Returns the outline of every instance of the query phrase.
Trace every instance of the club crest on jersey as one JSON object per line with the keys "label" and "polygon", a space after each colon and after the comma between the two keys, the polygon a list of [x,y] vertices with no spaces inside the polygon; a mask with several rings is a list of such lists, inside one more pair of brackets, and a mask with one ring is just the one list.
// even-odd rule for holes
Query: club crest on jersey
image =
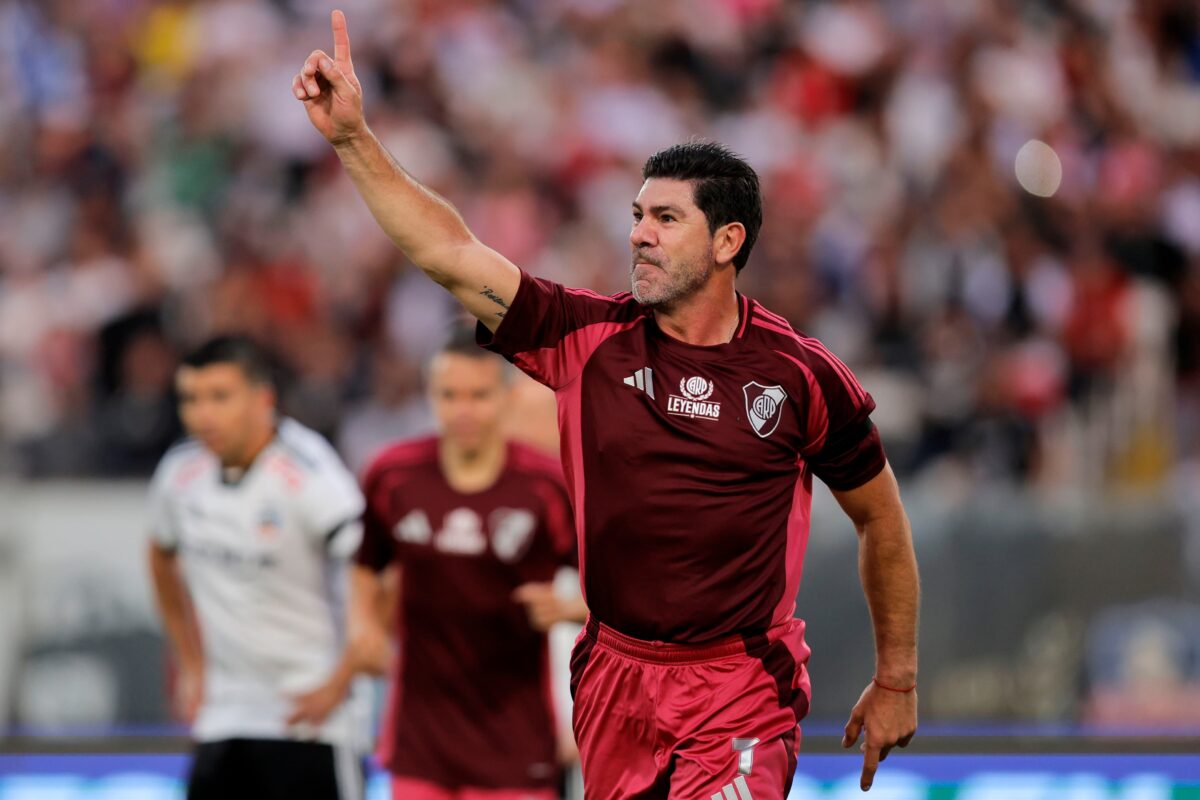
{"label": "club crest on jersey", "polygon": [[719,419],[721,403],[709,401],[715,389],[713,382],[699,376],[681,379],[679,385],[680,394],[668,396],[668,413],[674,415],[715,421]]}
{"label": "club crest on jersey", "polygon": [[766,386],[753,381],[743,386],[747,416],[754,431],[761,438],[766,438],[776,430],[781,418],[786,394],[780,385]]}
{"label": "club crest on jersey", "polygon": [[259,518],[258,532],[260,536],[265,539],[272,539],[278,535],[282,525],[282,519],[279,513],[275,509],[268,507],[261,512]]}
{"label": "club crest on jersey", "polygon": [[497,508],[489,516],[489,521],[492,532],[492,547],[497,558],[507,563],[512,563],[518,560],[524,555],[530,544],[537,525],[537,519],[531,511],[524,509]]}

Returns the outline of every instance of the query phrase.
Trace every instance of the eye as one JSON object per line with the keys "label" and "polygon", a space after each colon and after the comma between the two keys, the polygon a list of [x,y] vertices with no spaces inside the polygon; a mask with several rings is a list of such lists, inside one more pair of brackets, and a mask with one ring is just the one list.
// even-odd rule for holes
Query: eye
{"label": "eye", "polygon": [[665,223],[675,222],[674,216],[669,214],[664,214],[660,216],[660,220]]}
{"label": "eye", "polygon": [[640,212],[635,211],[633,214],[633,218],[635,222],[640,222],[644,215]]}

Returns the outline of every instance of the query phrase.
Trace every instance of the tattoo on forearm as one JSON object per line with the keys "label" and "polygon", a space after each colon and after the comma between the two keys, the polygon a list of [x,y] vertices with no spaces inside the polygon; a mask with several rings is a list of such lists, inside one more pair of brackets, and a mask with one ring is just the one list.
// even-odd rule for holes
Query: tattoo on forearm
{"label": "tattoo on forearm", "polygon": [[[480,293],[504,309],[509,309],[509,305],[489,287],[485,285]],[[506,315],[504,311],[500,311],[495,313],[497,317],[502,318]]]}

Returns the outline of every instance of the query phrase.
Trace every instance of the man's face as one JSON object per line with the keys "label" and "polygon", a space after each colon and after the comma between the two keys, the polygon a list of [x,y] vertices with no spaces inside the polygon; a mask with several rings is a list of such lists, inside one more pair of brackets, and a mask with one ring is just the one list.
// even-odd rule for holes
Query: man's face
{"label": "man's face", "polygon": [[456,446],[467,451],[477,450],[489,439],[498,433],[507,404],[509,392],[504,379],[504,364],[493,357],[477,358],[455,353],[440,353],[432,360],[429,371],[429,398],[439,430],[444,438]]}
{"label": "man's face", "polygon": [[630,236],[632,255],[631,279],[633,296],[641,304],[654,307],[667,306],[689,295],[707,282],[716,266],[712,251],[713,239],[703,212],[695,205],[692,185],[690,181],[652,177],[645,182],[633,204],[634,223]]}
{"label": "man's face", "polygon": [[266,435],[273,423],[275,395],[270,385],[249,380],[242,368],[235,364],[218,363],[202,367],[182,366],[176,376],[180,417],[187,431],[227,464],[242,463],[249,454],[248,450]]}

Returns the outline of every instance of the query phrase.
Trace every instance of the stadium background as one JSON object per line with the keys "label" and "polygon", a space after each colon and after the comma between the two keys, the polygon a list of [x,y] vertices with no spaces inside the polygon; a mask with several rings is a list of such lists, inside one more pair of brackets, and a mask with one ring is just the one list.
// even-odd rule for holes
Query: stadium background
{"label": "stadium background", "polygon": [[[924,586],[920,754],[889,759],[873,791],[892,797],[1200,797],[1200,272],[1200,11],[1192,0],[847,0],[803,3],[778,0],[345,0],[371,126],[409,170],[455,202],[480,237],[535,274],[608,292],[626,286],[628,212],[643,158],[659,147],[697,134],[724,140],[760,170],[767,200],[763,233],[739,285],[843,356],[879,402],[876,415],[911,513]],[[267,341],[287,367],[286,411],[330,436],[355,468],[379,442],[427,429],[418,366],[456,315],[450,300],[403,260],[378,230],[289,90],[291,77],[312,47],[328,47],[328,3],[305,0],[0,0],[0,665],[0,798],[157,797],[179,771],[178,755],[78,759],[74,752],[172,752],[182,744],[168,711],[169,668],[150,603],[141,550],[144,482],[163,449],[180,434],[170,391],[177,357],[215,331],[244,330]],[[826,493],[819,492],[799,611],[810,621],[814,702],[797,796],[851,796],[855,762],[825,755],[872,668],[870,633],[855,569],[855,536]],[[1175,752],[1169,759],[1065,761],[1032,752]],[[1055,151],[1023,177],[1038,196],[1019,186],[1014,165],[1021,146],[1036,138]],[[546,398],[525,385],[523,408],[544,410]],[[545,441],[546,426],[524,417],[522,433]]]}

